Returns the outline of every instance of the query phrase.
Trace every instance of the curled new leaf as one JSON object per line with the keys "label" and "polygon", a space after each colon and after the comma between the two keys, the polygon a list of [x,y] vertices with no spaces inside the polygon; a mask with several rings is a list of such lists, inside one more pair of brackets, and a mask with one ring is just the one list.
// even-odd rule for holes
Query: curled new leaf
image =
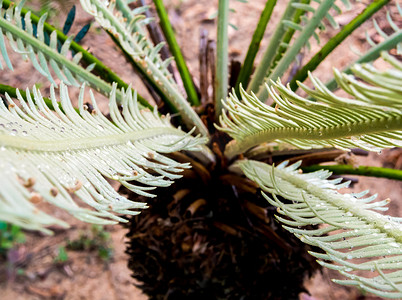
{"label": "curled new leaf", "polygon": [[[106,224],[124,220],[114,214],[137,214],[139,209],[147,206],[143,203],[133,202],[118,194],[105,178],[114,179],[139,195],[152,196],[149,191],[155,188],[170,185],[173,179],[181,177],[180,172],[189,165],[176,162],[164,156],[163,153],[184,150],[199,150],[199,145],[205,143],[205,138],[195,137],[171,126],[169,117],[159,117],[157,111],[152,112],[147,109],[139,109],[136,94],[130,89],[121,91],[123,96],[121,113],[116,103],[116,86],[112,91],[109,104],[111,121],[101,114],[91,93],[93,109],[90,113],[84,103],[84,88],[82,87],[79,99],[79,114],[71,105],[66,85],[60,84],[60,96],[61,110],[58,105],[53,86],[51,90],[51,95],[54,111],[50,110],[45,104],[42,97],[37,89],[33,88],[34,100],[27,91],[27,102],[18,95],[19,104],[14,102],[7,94],[8,108],[0,101],[0,178],[2,185],[0,192],[0,220],[14,223],[26,228],[44,230],[43,226],[51,224],[65,224],[39,211],[35,204],[44,200],[65,210],[83,221]],[[96,210],[92,210],[78,206],[73,195],[77,196],[84,203]]]}
{"label": "curled new leaf", "polygon": [[[348,186],[349,182],[340,184],[341,179],[329,180],[330,172],[323,170],[311,173],[301,174],[297,169],[301,162],[288,167],[284,163],[275,168],[266,164],[255,161],[239,161],[238,165],[248,178],[256,182],[264,190],[263,195],[270,203],[278,208],[278,213],[284,216],[277,216],[278,220],[283,223],[283,227],[293,233],[304,242],[321,248],[325,253],[310,252],[319,259],[319,263],[329,268],[337,270],[349,279],[343,280],[333,280],[341,284],[358,286],[364,290],[382,297],[401,299],[402,295],[402,228],[401,219],[379,214],[375,210],[385,211],[390,199],[374,202],[376,195],[364,198],[368,191],[355,194],[341,194],[336,190]],[[304,227],[310,225],[323,225],[314,229]],[[335,262],[331,265],[328,261]]]}
{"label": "curled new leaf", "polygon": [[280,82],[274,83],[268,88],[270,95],[276,102],[276,108],[261,103],[255,96],[241,90],[242,102],[233,93],[224,105],[228,113],[221,116],[220,121],[221,125],[220,129],[228,133],[235,140],[227,145],[225,152],[229,158],[263,142],[269,142],[288,143],[296,147],[306,149],[328,147],[334,147],[345,149],[356,147],[369,150],[379,151],[384,148],[397,146],[401,146],[402,130],[402,91],[399,84],[402,79],[402,64],[384,52],[382,57],[394,67],[390,70],[381,72],[368,64],[354,66],[353,71],[367,83],[358,80],[350,75],[334,72],[339,86],[346,92],[350,94],[354,99],[338,96],[327,89],[323,83],[310,74],[314,89],[310,88],[299,82],[301,88],[316,101],[309,100],[298,95]]}

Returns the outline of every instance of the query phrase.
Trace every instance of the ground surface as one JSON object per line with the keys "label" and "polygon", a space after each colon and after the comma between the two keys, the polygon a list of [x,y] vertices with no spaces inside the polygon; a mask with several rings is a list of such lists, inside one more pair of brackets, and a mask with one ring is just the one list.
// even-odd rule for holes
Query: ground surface
{"label": "ground surface", "polygon": [[[27,242],[12,252],[16,267],[23,269],[23,275],[15,275],[14,269],[4,271],[7,266],[3,263],[0,275],[0,298],[6,300],[25,299],[29,300],[44,299],[97,299],[118,300],[133,299],[137,300],[146,299],[134,285],[126,265],[124,237],[126,230],[120,226],[106,227],[111,236],[110,243],[115,251],[112,257],[107,263],[97,257],[96,251],[88,252],[67,251],[68,259],[64,264],[55,264],[59,248],[66,245],[67,241],[77,239],[81,232],[90,232],[91,226],[71,219],[68,215],[60,212],[59,216],[73,225],[70,230],[57,230],[54,236],[49,237],[34,233],[26,233]],[[214,22],[208,19],[216,10],[216,1],[204,0],[172,0],[166,1],[173,24],[177,31],[179,44],[183,46],[184,56],[188,60],[191,72],[198,78],[198,53],[199,33],[201,27],[209,30],[209,38],[215,38]],[[231,58],[242,60],[260,12],[264,5],[265,0],[252,0],[248,5],[233,1],[231,5],[238,11],[231,16],[231,21],[239,30],[229,29]],[[121,57],[108,36],[100,31],[97,25],[93,25],[90,34],[82,43],[101,58],[128,82],[134,82],[143,95],[147,95],[143,86],[137,85],[139,80],[134,77],[132,70]],[[312,296],[302,295],[302,299],[330,300],[334,299],[357,299],[360,295],[357,290],[337,286],[328,280],[338,275],[325,270],[323,275],[319,274],[305,283]],[[398,203],[402,190],[400,183],[393,181],[364,178],[354,188],[358,190],[370,189],[380,194],[379,198],[392,198],[390,214],[402,216],[402,204]],[[29,87],[36,83],[40,77],[27,63],[17,61],[17,56],[15,56],[15,72],[0,71],[0,82],[22,88]],[[341,68],[358,57],[346,46],[341,49],[336,50],[316,72],[324,81],[330,77],[332,65]],[[359,50],[367,49],[367,45],[363,43],[365,33],[361,31],[347,39],[345,43]],[[395,158],[375,155],[366,158],[363,164],[382,165],[386,162],[397,162]],[[361,4],[354,4],[352,10],[337,18],[341,24],[347,24],[361,9]],[[74,34],[77,29],[92,19],[78,10],[78,21],[72,30]],[[278,1],[278,6],[273,15],[273,19],[276,23],[280,17],[278,13],[288,1]],[[62,25],[64,18],[62,13],[53,18],[57,25]],[[369,23],[362,27],[368,31],[376,39]],[[47,89],[46,80],[39,79],[43,84],[43,90]],[[323,34],[323,39],[331,36],[333,31]],[[263,46],[267,44],[270,33],[267,33]],[[379,19],[384,20],[385,13],[381,12]]]}

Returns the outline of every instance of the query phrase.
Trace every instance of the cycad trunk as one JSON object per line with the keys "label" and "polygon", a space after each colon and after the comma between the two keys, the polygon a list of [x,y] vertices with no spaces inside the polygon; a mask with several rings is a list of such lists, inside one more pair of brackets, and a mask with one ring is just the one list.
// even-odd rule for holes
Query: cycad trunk
{"label": "cycad trunk", "polygon": [[275,209],[262,198],[255,184],[218,166],[212,171],[194,168],[186,172],[184,178],[167,189],[160,190],[157,197],[149,202],[150,208],[130,220],[128,237],[129,241],[127,252],[130,256],[129,267],[133,272],[133,277],[141,282],[139,287],[152,299],[220,299],[297,299],[300,292],[304,291],[303,282],[306,276],[311,276],[318,266],[313,257],[307,254],[308,246],[304,245],[291,234],[282,229],[274,218]]}

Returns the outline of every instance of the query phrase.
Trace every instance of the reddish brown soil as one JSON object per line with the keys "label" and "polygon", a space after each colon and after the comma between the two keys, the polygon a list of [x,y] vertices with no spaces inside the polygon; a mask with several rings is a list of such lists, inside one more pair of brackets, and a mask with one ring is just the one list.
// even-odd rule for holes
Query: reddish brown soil
{"label": "reddish brown soil", "polygon": [[[26,232],[27,242],[15,251],[17,263],[24,271],[23,275],[7,277],[0,273],[0,298],[5,300],[68,299],[103,299],[108,300],[147,299],[135,286],[126,265],[127,258],[124,252],[126,230],[119,225],[104,227],[111,235],[111,242],[114,252],[112,260],[105,263],[96,257],[96,252],[84,252],[68,251],[68,260],[63,266],[54,263],[58,247],[66,245],[66,240],[76,238],[81,231],[90,231],[90,225],[71,219],[66,213],[56,212],[72,225],[70,229],[56,231],[54,236],[45,236],[32,232]],[[209,38],[215,38],[215,23],[207,18],[216,11],[216,1],[206,0],[166,0],[170,16],[177,33],[178,42],[183,48],[184,55],[194,76],[198,78],[198,51],[199,33],[201,27],[209,30]],[[247,4],[232,1],[231,5],[237,12],[231,15],[231,21],[239,30],[229,29],[230,57],[242,61],[261,10],[264,6],[265,0],[254,0]],[[143,95],[147,95],[146,91],[125,61],[121,57],[108,36],[99,30],[98,25],[93,25],[90,34],[82,43],[101,58],[128,82],[133,82]],[[331,300],[336,299],[356,299],[360,294],[356,289],[341,287],[331,282],[330,278],[337,278],[338,274],[325,270],[322,274],[318,274],[310,280],[306,280],[306,285],[312,296],[301,295],[301,299]],[[362,51],[368,47],[363,41],[366,28],[375,39],[371,24],[365,24],[360,31],[347,39],[344,46],[336,50],[315,73],[324,81],[330,77],[332,66],[341,68],[357,57],[347,46],[351,46]],[[398,203],[402,190],[401,183],[383,179],[359,178],[359,183],[353,189],[360,190],[368,189],[379,194],[379,198],[391,197],[390,214],[402,216],[402,206]],[[45,79],[41,79],[28,63],[20,62],[18,55],[12,55],[16,72],[0,71],[0,82],[23,88],[30,87],[39,80],[44,91],[48,85]],[[385,161],[401,164],[400,153],[398,158],[393,151],[389,157],[374,154],[363,160],[361,164],[382,165]],[[346,24],[362,9],[362,4],[356,3],[352,10],[336,18],[341,24]],[[71,33],[76,33],[77,29],[92,19],[78,9],[78,20]],[[278,5],[273,14],[273,19],[276,23],[279,19],[279,13],[288,1],[278,1]],[[267,43],[273,27],[269,28],[263,43],[263,48]],[[63,12],[54,19],[58,26],[64,18]],[[330,28],[323,36],[323,41],[334,34]],[[384,20],[384,11],[381,11],[379,19]],[[103,108],[107,103],[103,101]]]}

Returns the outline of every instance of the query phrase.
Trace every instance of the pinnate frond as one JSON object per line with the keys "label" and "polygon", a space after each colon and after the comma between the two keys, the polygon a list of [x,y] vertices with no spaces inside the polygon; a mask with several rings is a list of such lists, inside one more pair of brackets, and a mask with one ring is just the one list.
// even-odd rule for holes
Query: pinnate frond
{"label": "pinnate frond", "polygon": [[[94,64],[89,65],[86,69],[80,66],[79,63],[82,57],[82,53],[78,52],[70,59],[70,46],[74,36],[70,36],[61,46],[59,51],[59,41],[57,37],[57,32],[53,31],[50,35],[50,41],[46,41],[46,34],[44,30],[44,25],[48,14],[42,15],[37,24],[33,24],[31,20],[31,12],[28,12],[22,17],[21,10],[26,0],[21,1],[17,6],[11,5],[5,10],[1,9],[3,0],[0,0],[0,51],[7,67],[13,71],[12,63],[6,45],[7,40],[12,51],[21,55],[21,58],[26,61],[30,61],[36,70],[50,81],[55,86],[60,81],[67,85],[71,85],[79,87],[82,83],[86,83],[98,91],[108,96],[112,90],[112,86],[91,73]],[[0,61],[0,70],[4,67]],[[119,100],[121,96],[119,91],[117,91]]]}
{"label": "pinnate frond", "polygon": [[[399,55],[402,54],[402,28],[393,20],[389,11],[386,12],[386,18],[390,28],[392,28],[392,33],[387,33],[382,30],[375,19],[373,20],[373,24],[378,34],[382,37],[383,41],[381,43],[377,43],[371,39],[371,38],[366,31],[366,39],[369,45],[372,47],[371,52],[378,47],[382,47],[382,45],[388,43],[394,39],[399,41],[396,47],[397,52]],[[396,2],[396,6],[400,17],[402,17],[402,9],[397,0]]]}
{"label": "pinnate frond", "polygon": [[[180,172],[190,165],[176,162],[162,154],[182,150],[199,150],[199,146],[205,142],[205,138],[195,137],[171,126],[169,117],[159,117],[157,111],[152,112],[148,109],[139,109],[136,94],[130,89],[121,91],[123,97],[121,114],[116,103],[116,86],[110,95],[110,122],[98,109],[94,98],[91,92],[92,104],[94,108],[90,113],[84,103],[84,88],[82,87],[79,99],[79,114],[71,105],[66,85],[60,84],[60,109],[58,105],[54,89],[50,88],[54,112],[46,106],[38,89],[33,89],[34,99],[27,93],[27,102],[18,96],[19,103],[15,103],[7,94],[8,108],[0,101],[0,178],[2,185],[0,192],[0,220],[14,223],[26,228],[44,230],[43,226],[63,223],[41,212],[36,206],[36,202],[46,201],[65,210],[77,218],[89,222],[106,224],[125,220],[114,214],[137,214],[139,209],[147,206],[143,203],[133,202],[118,194],[106,178],[117,181],[139,195],[153,197],[149,190],[170,185],[174,179],[181,177]],[[78,198],[93,210],[79,206],[73,196]]]}
{"label": "pinnate frond", "polygon": [[[283,21],[284,25],[288,28],[292,28],[298,31],[302,31],[312,20],[311,20],[314,14],[317,10],[317,8],[314,8],[312,4],[307,4],[295,2],[291,4],[293,7],[304,11],[305,13],[301,18],[302,24],[297,24],[292,21],[288,20]],[[339,25],[332,15],[330,10],[334,10],[338,15],[343,11],[334,1],[333,4],[329,6],[326,10],[322,19],[318,20],[316,28],[323,32],[326,28],[324,20],[327,20],[330,25],[335,29],[339,29]],[[312,35],[313,35],[317,42],[320,43],[320,39],[318,31],[313,31]],[[343,1],[343,3],[347,9],[350,9],[351,7],[350,1],[346,0],[348,1]],[[318,2],[321,6],[325,2],[329,2],[331,1],[320,0],[313,2]],[[306,40],[306,44],[310,49],[310,44],[308,40]]]}
{"label": "pinnate frond", "polygon": [[[367,42],[371,47],[369,50],[362,54],[355,50],[352,50],[360,56],[353,65],[365,63],[375,61],[379,56],[384,55],[384,51],[388,51],[395,48],[398,55],[402,55],[402,27],[395,23],[390,14],[387,10],[386,17],[389,24],[389,28],[391,28],[391,32],[387,33],[382,30],[375,19],[373,21],[374,27],[379,35],[381,36],[382,41],[377,43],[370,38],[366,31],[366,38]],[[331,90],[335,90],[338,86],[335,78],[334,78],[327,83],[326,84],[327,88]],[[402,9],[398,1],[396,4],[399,15],[402,17]],[[343,72],[348,74],[352,74],[352,69],[353,68],[349,67],[345,69],[344,68]],[[399,69],[398,68],[398,62],[397,64],[393,64],[395,68]],[[394,59],[387,59],[392,61]],[[360,74],[354,73],[358,75]]]}
{"label": "pinnate frond", "polygon": [[[184,97],[172,77],[167,68],[172,59],[163,61],[160,56],[159,52],[163,45],[162,43],[154,46],[145,33],[144,25],[149,21],[142,13],[144,8],[129,10],[126,4],[121,0],[112,1],[90,0],[81,0],[81,4],[85,11],[94,16],[101,26],[115,37],[127,54],[131,56],[139,69],[150,78],[155,85],[165,92],[168,100],[180,113],[185,123],[191,127],[195,125],[200,133],[208,136],[208,131],[201,120]],[[126,8],[123,12],[122,8]]]}
{"label": "pinnate frond", "polygon": [[[337,13],[341,13],[341,9],[335,2],[335,0],[317,0],[318,6],[316,8],[310,3],[300,3],[296,1],[288,2],[294,10],[298,9],[307,13],[301,16],[301,23],[296,23],[290,19],[283,19],[279,25],[292,30],[299,31],[297,37],[285,44],[281,43],[279,49],[286,48],[285,52],[279,61],[274,61],[269,67],[264,64],[258,67],[256,71],[253,79],[249,87],[248,91],[254,91],[259,99],[262,101],[266,100],[268,96],[267,92],[263,83],[268,83],[272,80],[276,80],[281,77],[295,60],[304,46],[310,47],[310,43],[309,41],[313,36],[319,44],[320,42],[319,34],[317,31],[325,30],[324,19],[328,20],[332,27],[338,28],[338,24],[332,16],[333,10]],[[348,0],[343,1],[346,8],[350,8],[350,4]],[[260,79],[261,74],[265,74],[263,80]],[[271,40],[271,43],[275,43],[279,41]],[[275,48],[276,45],[271,45]],[[265,58],[264,56],[263,63]]]}
{"label": "pinnate frond", "polygon": [[[340,184],[341,179],[327,180],[331,173],[324,170],[303,174],[297,170],[300,162],[288,167],[283,163],[276,168],[260,162],[243,160],[237,163],[247,177],[256,182],[263,191],[263,195],[269,203],[277,207],[278,214],[277,219],[282,223],[284,228],[293,233],[304,242],[321,248],[325,253],[310,252],[323,266],[337,270],[349,279],[333,281],[346,285],[353,285],[382,297],[401,299],[402,295],[402,228],[401,219],[383,215],[376,212],[385,210],[390,199],[374,202],[376,195],[364,198],[368,191],[355,194],[340,194],[337,190],[347,186],[349,182]],[[304,227],[311,225],[319,226],[314,229]]]}
{"label": "pinnate frond", "polygon": [[314,89],[309,88],[300,82],[299,85],[314,101],[302,97],[293,92],[279,81],[268,87],[269,93],[276,103],[276,108],[263,104],[255,95],[250,95],[241,90],[242,101],[238,99],[233,93],[224,105],[228,113],[221,116],[219,129],[228,133],[234,140],[226,146],[226,156],[231,157],[263,142],[270,142],[287,143],[299,148],[306,149],[328,147],[334,147],[345,149],[356,147],[369,150],[378,151],[384,148],[397,146],[401,146],[402,130],[402,113],[401,108],[402,90],[399,83],[402,79],[402,64],[387,54],[383,53],[383,58],[393,66],[390,70],[381,72],[370,65],[355,65],[354,72],[368,83],[364,83],[349,75],[335,71],[336,78],[340,87],[355,99],[338,96],[328,90],[320,80],[310,74],[309,76],[314,85]]}

